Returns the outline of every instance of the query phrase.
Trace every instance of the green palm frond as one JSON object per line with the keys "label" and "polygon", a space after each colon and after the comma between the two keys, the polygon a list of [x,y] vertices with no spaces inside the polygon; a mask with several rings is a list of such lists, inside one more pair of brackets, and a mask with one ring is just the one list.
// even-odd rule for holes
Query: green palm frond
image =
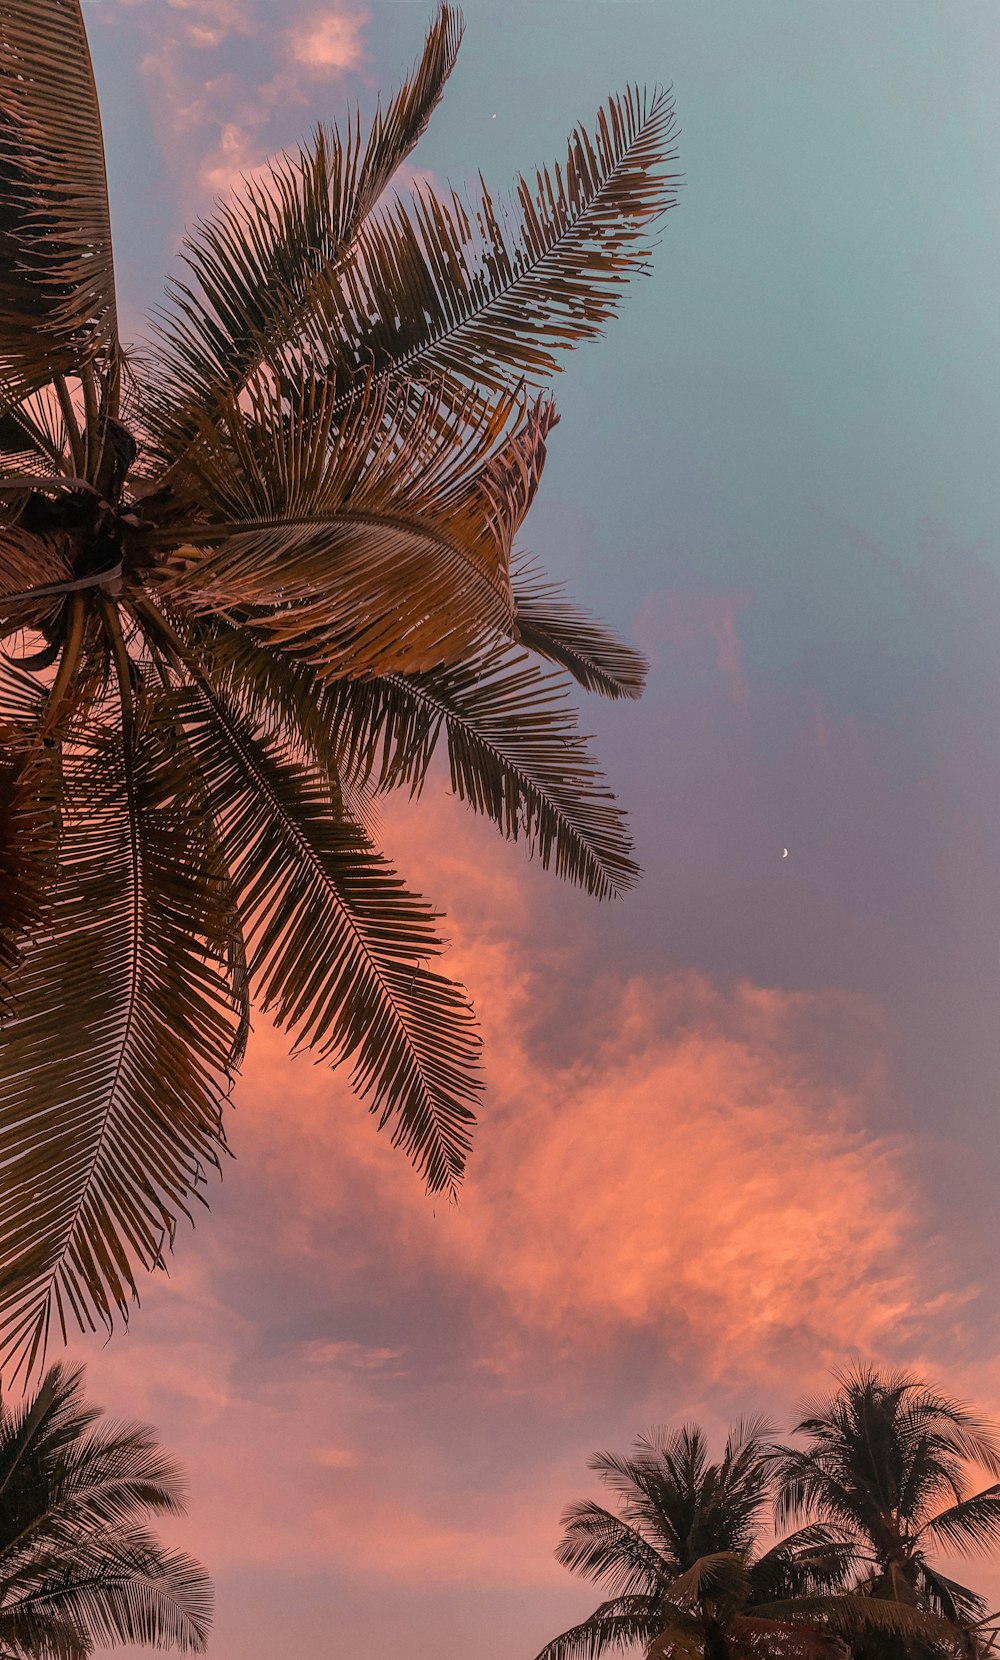
{"label": "green palm frond", "polygon": [[171,526],[167,536],[177,550],[165,557],[159,579],[171,604],[206,613],[237,614],[258,638],[278,644],[328,676],[418,670],[454,659],[477,645],[485,634],[510,632],[513,616],[509,568],[511,542],[534,497],[554,414],[546,404],[525,410],[508,398],[470,427],[461,409],[441,424],[436,396],[390,405],[387,388],[371,388],[338,425],[331,391],[308,384],[288,399],[261,381],[247,395],[220,397],[214,425],[204,422],[187,467],[186,487],[203,509],[199,522]]}
{"label": "green palm frond", "polygon": [[19,398],[35,387],[117,353],[117,329],[109,211],[100,116],[80,0],[4,0],[0,8],[0,384]]}
{"label": "green palm frond", "polygon": [[273,161],[255,181],[246,181],[231,203],[197,226],[182,251],[191,279],[169,284],[170,311],[160,320],[161,347],[149,416],[168,462],[176,459],[176,446],[195,435],[198,414],[214,410],[221,387],[238,393],[260,362],[288,342],[318,279],[337,266],[362,223],[424,131],[455,63],[462,34],[461,13],[444,3],[429,31],[419,64],[384,110],[378,109],[365,139],[356,120],[341,134],[337,129],[319,126],[310,145]]}
{"label": "green palm frond", "polygon": [[213,880],[211,849],[190,806],[182,769],[152,733],[127,727],[120,736],[96,740],[71,770],[57,883],[10,987],[15,1012],[0,1037],[0,1051],[8,1083],[0,1108],[0,1158],[6,1173],[0,1200],[0,1294],[4,1348],[32,1364],[42,1349],[50,1318],[87,1325],[128,1311],[138,1265],[153,1267],[210,1162],[217,1163],[233,1021],[221,941],[225,930],[221,882]]}
{"label": "green palm frond", "polygon": [[545,673],[522,652],[501,645],[457,665],[420,676],[387,676],[364,682],[341,683],[330,691],[347,774],[373,779],[381,789],[403,785],[419,792],[442,733],[446,735],[452,791],[475,811],[489,817],[509,840],[522,840],[540,862],[599,898],[628,889],[638,877],[623,816],[590,754],[561,676]]}
{"label": "green palm frond", "polygon": [[637,698],[642,694],[649,666],[639,651],[616,639],[604,625],[566,600],[561,585],[548,583],[524,563],[513,577],[517,637],[523,645],[560,665],[585,689],[612,699]]}
{"label": "green palm frond", "polygon": [[329,781],[252,729],[219,695],[201,689],[177,705],[191,753],[212,796],[219,838],[241,909],[247,941],[251,984],[275,1020],[321,1057],[351,1062],[353,1086],[420,1170],[432,1190],[454,1187],[462,1174],[480,1084],[476,1073],[478,1042],[463,989],[423,965],[441,951],[433,913],[407,889],[358,828],[330,812]]}
{"label": "green palm frond", "polygon": [[604,1603],[585,1621],[569,1629],[548,1643],[537,1655],[536,1660],[600,1660],[609,1652],[627,1650],[634,1646],[648,1644],[663,1627],[666,1615],[657,1599],[643,1596],[627,1596],[610,1599]]}
{"label": "green palm frond", "polygon": [[513,202],[496,202],[483,187],[477,202],[465,205],[455,192],[445,201],[427,186],[369,215],[344,260],[318,283],[300,317],[289,361],[309,361],[346,397],[365,373],[432,381],[442,374],[463,385],[500,393],[520,379],[539,387],[557,370],[561,352],[597,335],[616,310],[628,280],[647,265],[657,224],[676,199],[678,181],[662,171],[675,158],[673,104],[661,90],[649,97],[635,87],[600,110],[592,138],[582,127],[573,132],[564,164],[517,182]]}

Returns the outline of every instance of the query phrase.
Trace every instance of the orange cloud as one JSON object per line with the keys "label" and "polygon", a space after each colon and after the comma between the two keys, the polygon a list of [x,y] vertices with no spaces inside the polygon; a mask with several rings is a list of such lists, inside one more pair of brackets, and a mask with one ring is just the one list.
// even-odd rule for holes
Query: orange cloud
{"label": "orange cloud", "polygon": [[[364,1583],[558,1585],[550,1555],[559,1508],[580,1486],[591,1433],[567,1430],[516,1466],[466,1475],[453,1428],[475,1423],[476,1459],[488,1462],[492,1424],[545,1420],[579,1422],[594,1376],[641,1331],[653,1357],[645,1392],[630,1399],[626,1437],[652,1420],[689,1411],[714,1423],[757,1395],[783,1411],[789,1394],[820,1384],[829,1364],[857,1351],[894,1355],[926,1340],[922,1305],[935,1283],[917,1227],[918,1202],[895,1145],[865,1128],[887,1091],[880,1012],[856,996],[718,985],[701,974],[635,976],[623,984],[608,967],[588,991],[556,1062],[546,1052],[553,987],[569,972],[580,940],[554,938],[536,901],[535,872],[435,799],[388,816],[387,841],[408,844],[408,866],[450,910],[455,968],[474,987],[487,1029],[489,1090],[469,1184],[458,1207],[430,1201],[336,1074],[287,1057],[283,1039],[262,1025],[254,1041],[231,1132],[237,1155],[216,1214],[180,1243],[171,1282],[156,1284],[130,1334],[93,1364],[93,1392],[150,1419],[197,1476],[191,1514],[173,1533],[221,1573],[263,1567],[351,1576]],[[356,1310],[368,1336],[351,1329],[343,1310]]]}

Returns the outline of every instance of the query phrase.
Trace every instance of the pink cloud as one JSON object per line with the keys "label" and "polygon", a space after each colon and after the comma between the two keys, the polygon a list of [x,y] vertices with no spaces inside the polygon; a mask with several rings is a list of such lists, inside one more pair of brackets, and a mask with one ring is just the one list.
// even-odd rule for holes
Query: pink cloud
{"label": "pink cloud", "polygon": [[293,29],[290,34],[291,50],[296,61],[311,70],[323,73],[351,71],[359,68],[364,60],[364,30],[370,18],[368,10],[328,9]]}

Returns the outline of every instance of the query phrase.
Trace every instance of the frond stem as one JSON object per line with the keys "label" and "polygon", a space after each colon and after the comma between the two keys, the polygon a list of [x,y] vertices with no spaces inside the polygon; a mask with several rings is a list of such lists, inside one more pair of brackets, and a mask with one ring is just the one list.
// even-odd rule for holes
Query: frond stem
{"label": "frond stem", "polygon": [[83,597],[75,593],[70,602],[66,639],[59,665],[49,696],[46,715],[43,724],[43,732],[49,733],[57,721],[64,698],[80,660],[83,644],[86,619],[86,609]]}
{"label": "frond stem", "polygon": [[77,473],[83,475],[86,471],[86,460],[84,443],[66,378],[60,374],[53,381],[60,409],[67,432],[74,466]]}
{"label": "frond stem", "polygon": [[85,427],[83,435],[85,466],[84,470],[90,477],[96,477],[101,464],[104,448],[104,424],[101,420],[96,380],[92,363],[87,363],[80,369],[80,380],[83,391],[85,415]]}
{"label": "frond stem", "polygon": [[103,595],[101,605],[104,622],[111,644],[120,694],[123,727],[130,731],[133,715],[133,699],[131,679],[131,663],[120,624],[117,607],[109,597]]}

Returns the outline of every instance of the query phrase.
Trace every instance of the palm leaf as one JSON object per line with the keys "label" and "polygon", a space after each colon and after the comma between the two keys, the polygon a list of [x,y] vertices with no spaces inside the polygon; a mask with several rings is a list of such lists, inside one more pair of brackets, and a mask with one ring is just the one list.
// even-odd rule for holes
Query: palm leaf
{"label": "palm leaf", "polygon": [[956,1650],[962,1647],[962,1634],[954,1625],[934,1614],[908,1603],[859,1594],[843,1593],[791,1598],[771,1602],[758,1608],[747,1609],[747,1614],[793,1622],[801,1621],[822,1626],[849,1642],[871,1633],[886,1633],[908,1640],[919,1640]]}
{"label": "palm leaf", "polygon": [[593,1502],[585,1501],[571,1505],[561,1518],[565,1532],[556,1550],[556,1558],[564,1567],[589,1579],[601,1581],[617,1596],[640,1594],[654,1596],[674,1576],[676,1564],[666,1559],[633,1525]]}
{"label": "palm leaf", "polygon": [[361,224],[423,132],[455,63],[462,32],[460,13],[444,3],[429,30],[419,64],[384,111],[378,109],[364,142],[357,121],[343,133],[320,125],[309,146],[273,161],[257,181],[246,181],[233,200],[212,218],[197,225],[182,252],[192,280],[169,283],[170,310],[160,323],[161,357],[154,380],[156,395],[149,413],[167,459],[175,460],[178,442],[193,436],[192,418],[214,409],[220,386],[238,392],[264,356],[287,342],[319,276],[335,267]]}
{"label": "palm leaf", "polygon": [[44,1346],[49,1324],[109,1322],[135,1293],[135,1266],[153,1267],[209,1163],[217,1162],[233,1024],[223,949],[226,923],[224,886],[213,877],[211,854],[177,760],[153,736],[128,724],[119,740],[94,736],[90,749],[70,771],[58,882],[11,987],[15,1012],[0,1042],[5,1086],[0,1109],[0,1159],[6,1176],[0,1196],[0,1330],[6,1350],[31,1366]]}
{"label": "palm leaf", "polygon": [[109,213],[100,114],[79,0],[4,0],[0,8],[0,381],[18,395],[117,351],[117,331]]}
{"label": "palm leaf", "polygon": [[441,429],[439,399],[428,393],[415,408],[406,399],[389,402],[387,388],[373,389],[337,428],[331,392],[306,385],[289,401],[263,381],[242,399],[220,397],[217,425],[204,424],[189,463],[189,489],[207,512],[203,522],[170,526],[153,539],[181,547],[165,558],[159,578],[172,605],[237,616],[261,638],[278,644],[328,675],[421,669],[458,656],[491,632],[509,632],[513,616],[509,574],[510,543],[534,496],[554,415],[547,405],[520,411],[505,398],[471,428],[460,410]]}
{"label": "palm leaf", "polygon": [[639,652],[616,639],[603,625],[565,600],[561,586],[542,581],[535,572],[523,566],[514,576],[516,635],[525,646],[565,668],[584,689],[613,699],[638,698],[642,694],[649,665]]}
{"label": "palm leaf", "polygon": [[411,1158],[433,1190],[455,1186],[463,1170],[480,1083],[474,1072],[479,1049],[463,990],[422,965],[441,950],[431,911],[407,890],[358,828],[331,812],[328,779],[285,753],[253,728],[217,694],[204,688],[177,703],[189,745],[213,799],[219,838],[239,901],[247,939],[251,980],[268,1011],[318,1056],[351,1061],[353,1086]]}
{"label": "palm leaf", "polygon": [[53,1617],[85,1634],[90,1647],[132,1644],[177,1648],[185,1652],[204,1652],[212,1613],[212,1589],[200,1565],[184,1553],[167,1550],[143,1530],[134,1527],[109,1529],[102,1538],[87,1537],[75,1548],[67,1541],[59,1551],[33,1553],[30,1559],[5,1577],[5,1600],[0,1612],[0,1638],[17,1641],[26,1630],[43,1629]]}
{"label": "palm leaf", "polygon": [[930,1536],[940,1544],[963,1554],[986,1550],[995,1544],[1000,1534],[1000,1483],[963,1499],[932,1517],[924,1525],[920,1533]]}
{"label": "palm leaf", "polygon": [[180,634],[211,685],[219,689],[251,725],[282,745],[288,753],[323,773],[328,783],[332,812],[344,813],[372,839],[376,830],[371,785],[357,766],[348,774],[343,770],[344,746],[339,733],[341,681],[329,687],[317,683],[312,670],[282,652],[259,644],[236,627],[215,619],[178,620]]}
{"label": "palm leaf", "polygon": [[442,374],[476,390],[501,392],[518,379],[540,387],[559,366],[559,352],[597,335],[618,306],[628,280],[648,263],[654,226],[676,199],[677,181],[661,171],[674,158],[672,104],[662,91],[648,98],[636,88],[608,102],[599,113],[593,139],[580,127],[571,136],[565,165],[517,182],[516,201],[504,207],[483,190],[477,202],[467,207],[454,192],[447,203],[426,187],[368,216],[344,260],[317,283],[302,316],[289,361],[310,360],[347,397],[365,374],[433,380]]}
{"label": "palm leaf", "polygon": [[609,1651],[628,1649],[634,1645],[649,1643],[662,1629],[667,1615],[658,1598],[642,1596],[627,1596],[610,1599],[598,1607],[589,1619],[569,1629],[544,1646],[535,1660],[598,1660]]}
{"label": "palm leaf", "polygon": [[749,1570],[737,1554],[729,1551],[718,1551],[698,1557],[682,1574],[673,1578],[663,1592],[673,1606],[689,1610],[704,1607],[715,1613],[723,1609],[727,1615],[735,1613],[748,1603],[751,1586]]}
{"label": "palm leaf", "polygon": [[458,797],[496,823],[507,839],[522,840],[541,863],[600,898],[630,888],[638,874],[621,811],[605,786],[582,735],[562,677],[545,673],[522,652],[502,646],[490,648],[458,665],[419,676],[389,676],[365,682],[342,683],[330,690],[347,773],[374,780],[382,789],[402,784],[420,790],[442,731],[447,737],[452,789]]}
{"label": "palm leaf", "polygon": [[60,781],[59,754],[37,741],[45,697],[33,678],[0,652],[0,1013],[6,1001],[10,977],[19,959],[26,934],[41,913],[45,885],[54,861]]}
{"label": "palm leaf", "polygon": [[[38,535],[15,524],[0,525],[0,638],[26,627],[36,627],[50,616],[56,602],[43,591],[47,588],[59,586],[73,579],[70,539],[66,536]],[[0,481],[0,500],[3,495],[3,485]],[[42,594],[32,593],[41,588]]]}

